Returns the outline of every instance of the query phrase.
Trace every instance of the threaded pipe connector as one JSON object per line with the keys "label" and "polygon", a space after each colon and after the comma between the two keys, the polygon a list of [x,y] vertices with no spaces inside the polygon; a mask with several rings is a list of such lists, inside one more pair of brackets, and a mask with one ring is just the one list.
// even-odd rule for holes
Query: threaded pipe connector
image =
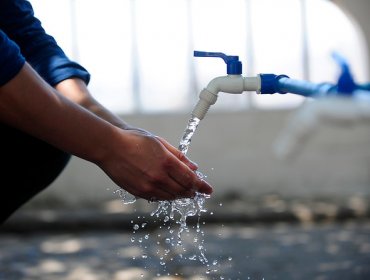
{"label": "threaded pipe connector", "polygon": [[192,112],[192,114],[195,118],[196,117],[201,120],[204,118],[210,107],[212,105],[216,103],[218,95],[211,92],[206,89],[203,89],[200,94],[199,97],[200,98],[198,102]]}

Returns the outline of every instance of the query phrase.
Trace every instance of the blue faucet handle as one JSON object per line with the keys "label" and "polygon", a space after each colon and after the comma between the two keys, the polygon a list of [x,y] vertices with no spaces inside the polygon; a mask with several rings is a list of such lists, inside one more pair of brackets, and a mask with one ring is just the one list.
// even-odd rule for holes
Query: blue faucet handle
{"label": "blue faucet handle", "polygon": [[351,72],[350,69],[349,64],[343,56],[336,52],[333,52],[332,55],[333,58],[341,68],[341,73],[338,79],[337,86],[337,92],[340,94],[348,95],[352,95],[353,91],[357,89],[358,87],[355,82]]}
{"label": "blue faucet handle", "polygon": [[222,58],[227,65],[227,74],[232,75],[241,75],[242,73],[242,64],[239,60],[239,56],[230,56],[220,52],[210,52],[198,51],[194,51],[194,57],[215,57]]}

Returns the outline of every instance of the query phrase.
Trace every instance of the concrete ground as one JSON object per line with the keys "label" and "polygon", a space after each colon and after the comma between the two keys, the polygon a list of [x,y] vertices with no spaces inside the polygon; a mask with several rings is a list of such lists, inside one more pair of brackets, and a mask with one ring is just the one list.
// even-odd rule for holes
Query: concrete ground
{"label": "concrete ground", "polygon": [[235,196],[219,201],[213,200],[207,201],[208,212],[202,213],[197,230],[198,218],[188,219],[189,231],[181,234],[181,246],[177,244],[178,224],[150,215],[156,205],[140,200],[133,204],[123,205],[120,200],[113,200],[99,208],[75,208],[68,206],[26,205],[0,227],[0,280],[181,280],[228,280],[268,280],[272,279],[295,280],[342,280],[370,279],[370,222],[369,199],[364,197],[305,199],[284,199],[276,195],[268,195],[260,198]]}
{"label": "concrete ground", "polygon": [[[147,226],[145,217],[138,217],[132,224],[132,229],[137,223],[139,230],[72,231],[68,229],[64,231],[18,232],[3,232],[0,236],[0,280],[41,280],[45,279],[66,280],[115,280],[154,279],[158,280],[201,279],[205,280],[212,279],[253,279],[257,280],[282,279],[322,280],[327,279],[370,279],[370,220],[350,220],[342,222],[305,224],[292,223],[256,224],[200,224],[201,232],[197,233],[195,224],[189,228],[189,232],[182,235],[182,245],[170,244],[176,237],[177,225],[170,225],[170,229],[163,224],[153,227]],[[198,247],[200,243],[204,245],[207,262],[200,260],[202,255]],[[194,243],[194,237],[199,240]]]}

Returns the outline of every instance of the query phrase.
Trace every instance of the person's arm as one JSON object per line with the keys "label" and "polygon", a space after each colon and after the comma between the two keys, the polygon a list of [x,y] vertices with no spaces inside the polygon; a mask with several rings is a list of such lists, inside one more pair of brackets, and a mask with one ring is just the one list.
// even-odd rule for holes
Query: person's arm
{"label": "person's arm", "polygon": [[24,131],[74,155],[95,163],[106,172],[109,177],[118,185],[136,196],[149,199],[169,200],[184,197],[192,197],[196,191],[211,193],[212,189],[205,181],[199,179],[193,171],[197,168],[189,163],[188,165],[181,161],[162,144],[156,137],[134,130],[123,130],[97,116],[66,98],[51,87],[26,63],[18,74],[8,82],[0,87],[0,121],[6,123]]}
{"label": "person's arm", "polygon": [[127,129],[131,127],[120,118],[116,115],[111,112],[98,102],[90,93],[84,81],[78,78],[71,78],[62,81],[55,86],[55,89],[70,100],[80,105],[91,112],[103,119],[116,126],[125,129]]}
{"label": "person's arm", "polygon": [[[84,81],[78,78],[71,78],[62,81],[55,86],[56,90],[66,97],[70,100],[80,105],[91,112],[115,126],[127,130],[136,130],[141,133],[150,135],[150,132],[132,126],[127,123],[115,114],[107,109],[95,99],[90,93]],[[177,149],[166,141],[166,140],[160,137],[156,136],[158,140],[162,142],[165,147],[178,158],[191,168],[196,168],[194,164],[190,162],[188,158]]]}
{"label": "person's arm", "polygon": [[[0,2],[0,19],[1,27],[11,39],[8,43],[16,42],[25,58],[49,85],[56,87],[69,98],[67,99],[49,87],[48,94],[56,94],[55,98],[48,96],[49,101],[54,99],[55,105],[67,103],[77,112],[84,112],[84,117],[88,113],[89,119],[93,118],[98,123],[105,123],[105,128],[109,127],[117,133],[113,135],[126,135],[125,140],[131,139],[133,141],[125,141],[132,150],[139,148],[141,152],[137,156],[129,150],[125,154],[122,150],[123,144],[119,140],[116,144],[119,151],[114,155],[114,142],[107,136],[103,134],[105,151],[112,153],[106,160],[97,162],[117,184],[135,195],[146,197],[153,192],[152,187],[156,186],[170,194],[173,199],[177,196],[189,196],[189,190],[184,195],[184,185],[189,186],[195,184],[190,192],[194,195],[194,189],[203,192],[210,192],[211,188],[204,182],[199,182],[193,173],[189,174],[189,168],[194,171],[197,167],[186,158],[182,153],[162,139],[154,136],[143,130],[131,127],[103,107],[89,95],[86,86],[90,77],[88,72],[80,65],[68,59],[62,50],[57,44],[54,38],[45,33],[40,21],[34,16],[32,7],[28,1],[22,0],[5,0]],[[83,139],[86,135],[79,133],[81,137],[65,134],[61,130],[58,135],[47,133],[46,128],[36,121],[32,124],[25,122],[24,116],[20,115],[21,119],[18,125],[26,131],[51,143],[58,147],[95,163],[94,159],[90,159],[99,149],[92,150],[83,148],[83,144],[90,138]],[[0,56],[1,68],[0,77],[5,77],[5,81],[10,78],[5,71],[13,65],[9,55],[3,62]],[[105,167],[107,162],[112,162],[116,167],[120,166],[119,170],[118,179],[109,167]],[[66,121],[60,120],[60,125],[70,127],[72,121],[66,109]],[[99,131],[99,127],[92,127],[90,123],[83,130],[90,129],[93,135]],[[31,109],[28,114],[36,114],[33,110],[34,101],[29,98],[28,102]],[[71,103],[68,99],[80,104],[94,114],[89,113],[81,107]],[[119,155],[126,158],[120,164],[114,163]],[[78,82],[73,84],[73,88],[80,87],[76,96],[74,90],[70,86],[71,81]],[[39,99],[44,105],[49,103],[39,95],[35,100]],[[76,140],[70,146],[66,140],[66,136],[70,140]],[[135,139],[139,142],[146,139],[142,144],[143,146],[135,144]],[[137,175],[137,185],[138,191],[134,187],[134,180]],[[11,125],[17,118],[16,114],[14,119],[7,119]],[[163,156],[153,157],[156,151]],[[19,100],[23,105],[27,105],[24,100]],[[45,125],[52,125],[52,119]],[[51,131],[55,132],[56,127],[52,126]],[[21,77],[16,85],[20,86]],[[164,184],[159,184],[164,180],[168,182]],[[40,83],[42,79],[36,75]],[[161,197],[153,195],[157,199],[161,199]],[[10,106],[10,112],[15,108]],[[43,118],[49,118],[43,113]],[[128,167],[124,168],[126,160]],[[124,128],[124,132],[117,128]],[[27,69],[32,67],[25,65]],[[83,153],[87,149],[89,153]],[[29,85],[23,84],[24,88]],[[39,132],[36,128],[41,127]],[[121,182],[127,181],[126,185]],[[183,186],[180,190],[178,185]],[[23,90],[21,86],[18,90]],[[58,103],[63,99],[63,103]],[[168,181],[169,176],[172,180]],[[18,60],[22,63],[22,59]],[[140,194],[144,189],[144,193]]]}

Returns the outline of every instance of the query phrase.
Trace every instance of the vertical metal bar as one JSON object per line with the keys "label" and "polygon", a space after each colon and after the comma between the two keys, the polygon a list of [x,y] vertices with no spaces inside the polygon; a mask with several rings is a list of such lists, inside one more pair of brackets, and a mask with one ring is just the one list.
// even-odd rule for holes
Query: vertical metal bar
{"label": "vertical metal bar", "polygon": [[77,21],[76,2],[76,0],[70,0],[70,6],[71,26],[71,54],[74,60],[79,61],[80,57],[78,42],[78,36],[77,25],[78,27]]}
{"label": "vertical metal bar", "polygon": [[136,32],[137,34],[136,25],[136,9],[135,0],[130,0],[131,16],[131,72],[132,74],[131,79],[132,85],[132,95],[134,107],[134,112],[142,112],[142,106],[140,84],[140,71],[139,66],[140,68],[139,61],[138,47]]}
{"label": "vertical metal bar", "polygon": [[305,80],[309,80],[310,78],[310,59],[308,41],[308,33],[307,4],[306,0],[300,0],[301,8],[301,13],[302,43],[302,69],[303,79]]}
{"label": "vertical metal bar", "polygon": [[[251,0],[245,0],[246,22],[246,48],[247,48],[246,52],[246,56],[247,60],[245,66],[244,66],[246,70],[246,76],[250,76],[255,75],[255,66],[254,55],[253,34],[253,30],[251,7]],[[248,102],[247,109],[252,109],[255,107],[253,95],[251,94],[246,94],[246,97]]]}
{"label": "vertical metal bar", "polygon": [[[188,92],[188,101],[189,99],[188,106],[192,106],[194,101],[198,99],[198,97],[200,90],[197,78],[197,73],[194,60],[192,57],[188,60],[188,80],[189,78],[188,85],[189,83]],[[194,50],[194,42],[193,25],[192,0],[185,0],[186,2],[186,7],[187,29],[187,36],[188,42],[187,46],[188,52],[191,56]]]}

